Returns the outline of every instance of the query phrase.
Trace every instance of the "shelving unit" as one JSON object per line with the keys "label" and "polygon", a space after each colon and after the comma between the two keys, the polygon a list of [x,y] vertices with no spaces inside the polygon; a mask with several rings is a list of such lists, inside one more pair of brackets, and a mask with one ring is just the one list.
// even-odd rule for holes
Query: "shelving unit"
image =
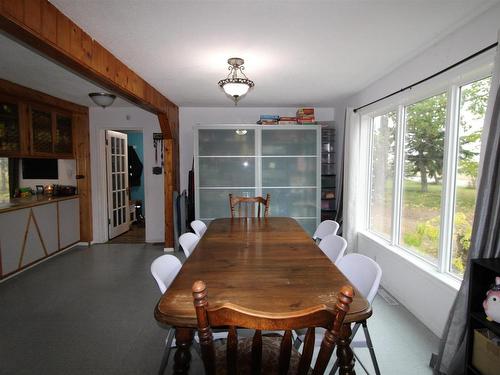
{"label": "shelving unit", "polygon": [[321,221],[329,219],[331,220],[336,217],[336,168],[334,148],[335,136],[335,129],[327,127],[323,127],[321,130]]}
{"label": "shelving unit", "polygon": [[228,217],[229,213],[228,193],[243,196],[265,196],[268,192],[271,196],[270,216],[292,217],[298,221],[306,231],[312,234],[319,223],[320,215],[320,148],[321,128],[316,125],[256,125],[252,124],[216,125],[200,125],[195,127],[194,151],[195,171],[195,217],[208,223],[215,218]]}
{"label": "shelving unit", "polygon": [[500,276],[500,259],[472,259],[469,289],[468,314],[468,330],[466,346],[467,355],[466,356],[466,373],[475,374],[481,374],[481,372],[472,365],[474,338],[474,330],[484,328],[486,328],[498,336],[500,336],[500,324],[493,321],[487,321],[483,306],[483,302],[486,297],[486,293],[494,282],[496,276]]}

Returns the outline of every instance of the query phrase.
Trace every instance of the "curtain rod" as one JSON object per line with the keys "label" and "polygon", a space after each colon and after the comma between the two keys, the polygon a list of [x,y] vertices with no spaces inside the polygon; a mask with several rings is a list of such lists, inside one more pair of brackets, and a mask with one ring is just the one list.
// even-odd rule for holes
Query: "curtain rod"
{"label": "curtain rod", "polygon": [[353,110],[355,112],[366,107],[395,95],[412,88],[429,80],[439,75],[448,71],[465,62],[472,59],[481,54],[498,46],[498,41],[492,44],[469,56],[427,77],[419,81],[387,95],[378,99],[361,106]]}

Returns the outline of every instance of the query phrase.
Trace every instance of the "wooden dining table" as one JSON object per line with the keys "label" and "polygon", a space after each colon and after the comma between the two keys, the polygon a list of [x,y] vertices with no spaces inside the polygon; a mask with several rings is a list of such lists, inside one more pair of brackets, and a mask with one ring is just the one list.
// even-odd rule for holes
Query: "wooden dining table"
{"label": "wooden dining table", "polygon": [[[188,373],[191,356],[190,350],[197,322],[191,289],[195,280],[203,280],[207,286],[209,302],[212,304],[230,302],[250,309],[272,313],[292,312],[323,304],[334,308],[340,287],[351,283],[319,248],[295,219],[284,217],[270,217],[268,218],[225,218],[212,220],[205,233],[169,288],[162,296],[156,306],[154,314],[160,325],[172,326],[176,328],[176,338],[177,350],[174,357],[174,373],[179,374]],[[350,346],[351,322],[361,321],[370,317],[372,313],[370,303],[355,289],[355,295],[343,325],[337,345],[337,353],[341,374],[355,374],[354,369],[353,354]]]}

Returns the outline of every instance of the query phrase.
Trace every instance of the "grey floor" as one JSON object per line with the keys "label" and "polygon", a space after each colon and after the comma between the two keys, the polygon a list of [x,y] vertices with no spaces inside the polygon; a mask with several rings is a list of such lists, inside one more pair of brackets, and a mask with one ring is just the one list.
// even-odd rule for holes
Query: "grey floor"
{"label": "grey floor", "polygon": [[[153,315],[153,309],[159,297],[159,291],[148,271],[152,260],[163,253],[162,246],[131,244],[114,244],[110,245],[95,245],[90,248],[76,247],[25,272],[0,284],[0,374],[157,374],[163,350],[165,331],[156,325]],[[401,306],[391,306],[378,296],[374,303],[374,315],[369,321],[369,326],[383,374],[431,374],[428,364],[431,352],[437,351],[438,339],[412,315]],[[197,355],[193,352],[192,374],[202,373],[201,364]],[[370,360],[366,349],[355,349],[361,359],[370,369]],[[364,373],[361,368],[355,367],[358,374]]]}

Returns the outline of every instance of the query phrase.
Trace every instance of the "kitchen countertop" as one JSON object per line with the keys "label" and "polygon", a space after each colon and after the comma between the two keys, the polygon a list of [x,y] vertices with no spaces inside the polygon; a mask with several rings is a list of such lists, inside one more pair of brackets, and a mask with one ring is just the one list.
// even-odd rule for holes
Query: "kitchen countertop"
{"label": "kitchen countertop", "polygon": [[0,213],[32,207],[56,202],[71,199],[78,198],[78,195],[64,196],[57,196],[35,195],[30,196],[32,197],[22,198],[13,198],[6,202],[0,202]]}

